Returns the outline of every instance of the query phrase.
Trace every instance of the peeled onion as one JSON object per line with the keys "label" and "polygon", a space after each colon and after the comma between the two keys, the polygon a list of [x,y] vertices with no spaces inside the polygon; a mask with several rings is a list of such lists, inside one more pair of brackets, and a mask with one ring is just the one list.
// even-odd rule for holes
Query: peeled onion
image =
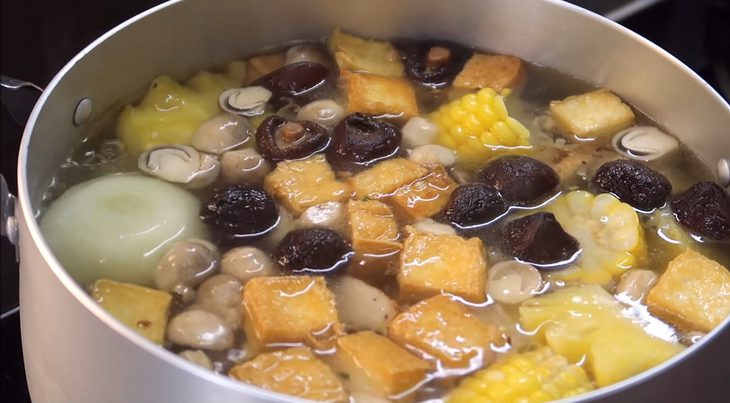
{"label": "peeled onion", "polygon": [[54,202],[41,220],[41,228],[49,245],[60,262],[80,284],[88,284],[99,278],[103,278],[149,286],[153,284],[153,274],[156,266],[163,255],[173,243],[190,238],[207,239],[207,232],[199,217],[200,203],[196,197],[187,191],[159,179],[139,175],[120,174],[101,177],[73,186]]}

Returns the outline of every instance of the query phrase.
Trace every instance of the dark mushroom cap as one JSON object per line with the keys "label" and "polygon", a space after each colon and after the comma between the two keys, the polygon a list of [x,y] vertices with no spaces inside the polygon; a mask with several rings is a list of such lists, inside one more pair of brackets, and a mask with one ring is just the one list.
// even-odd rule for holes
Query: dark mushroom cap
{"label": "dark mushroom cap", "polygon": [[671,192],[672,186],[665,176],[649,167],[643,163],[635,160],[615,160],[604,163],[597,171],[593,179],[594,185],[604,191],[612,193],[622,201],[642,211],[650,211],[663,206]]}
{"label": "dark mushroom cap", "polygon": [[460,230],[465,230],[474,229],[490,223],[507,212],[508,207],[500,193],[493,188],[485,184],[479,183],[460,185],[451,195],[441,214],[441,219],[452,224],[456,228]]}
{"label": "dark mushroom cap", "polygon": [[521,261],[542,267],[561,266],[573,260],[580,249],[579,242],[564,230],[552,213],[537,213],[511,221],[504,228],[505,241],[510,252]]}
{"label": "dark mushroom cap", "polygon": [[397,156],[400,150],[402,136],[400,130],[392,124],[375,120],[373,116],[361,113],[355,113],[345,117],[335,126],[332,143],[327,153],[327,159],[336,170],[355,172],[366,168],[382,160]]}
{"label": "dark mushroom cap", "polygon": [[416,82],[429,87],[439,88],[449,85],[457,74],[461,71],[464,65],[471,56],[474,51],[452,42],[435,40],[425,41],[407,41],[396,45],[401,55],[404,65],[406,76]]}
{"label": "dark mushroom cap", "polygon": [[274,261],[280,265],[286,270],[299,273],[333,274],[346,266],[353,254],[350,244],[341,234],[336,231],[326,228],[315,227],[294,230],[289,232],[279,244],[274,253]]}
{"label": "dark mushroom cap", "polygon": [[274,71],[255,80],[251,85],[257,85],[265,88],[272,92],[275,103],[281,104],[283,98],[288,98],[296,101],[307,102],[314,97],[313,90],[324,88],[329,81],[329,69],[321,63],[304,61],[286,65]]}
{"label": "dark mushroom cap", "polygon": [[477,175],[480,181],[498,190],[510,204],[520,206],[527,206],[536,204],[555,194],[559,183],[559,175],[549,166],[532,158],[524,156],[505,156],[494,159],[481,169]]}
{"label": "dark mushroom cap", "polygon": [[274,162],[285,160],[305,158],[325,149],[329,143],[330,138],[325,128],[315,123],[308,121],[291,121],[279,116],[270,116],[263,121],[257,129],[255,138],[258,151],[267,159]]}
{"label": "dark mushroom cap", "polygon": [[279,213],[275,202],[263,189],[249,185],[231,185],[217,191],[213,195],[203,207],[201,213],[201,219],[211,230],[219,242],[230,245],[249,243],[263,236],[275,228],[279,221]]}
{"label": "dark mushroom cap", "polygon": [[724,189],[713,182],[704,181],[696,184],[684,191],[673,196],[670,205],[677,219],[681,224],[697,234],[712,240],[723,241],[730,241],[730,197]]}

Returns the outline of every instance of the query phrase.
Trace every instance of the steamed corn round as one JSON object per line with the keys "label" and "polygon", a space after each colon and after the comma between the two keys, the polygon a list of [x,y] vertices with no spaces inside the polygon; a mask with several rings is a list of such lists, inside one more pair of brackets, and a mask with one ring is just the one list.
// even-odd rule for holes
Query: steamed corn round
{"label": "steamed corn round", "polygon": [[438,143],[457,152],[461,162],[468,166],[475,166],[479,165],[492,156],[507,149],[524,148],[530,146],[530,134],[528,129],[515,119],[509,116],[503,97],[510,93],[506,90],[499,94],[491,88],[486,88],[474,93],[465,95],[441,107],[431,115],[431,119],[439,127]]}

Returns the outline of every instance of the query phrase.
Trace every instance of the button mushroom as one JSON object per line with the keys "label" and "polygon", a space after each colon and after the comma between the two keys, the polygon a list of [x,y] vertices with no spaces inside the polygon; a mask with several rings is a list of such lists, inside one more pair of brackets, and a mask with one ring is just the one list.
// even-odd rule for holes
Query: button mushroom
{"label": "button mushroom", "polygon": [[267,103],[272,97],[272,92],[261,86],[251,86],[243,88],[235,88],[224,91],[219,98],[219,104],[222,109],[233,114],[250,117],[259,115],[264,113],[265,107]]}
{"label": "button mushroom", "polygon": [[345,224],[345,216],[344,207],[341,203],[332,201],[313,206],[306,209],[299,218],[300,227],[327,227],[332,229],[339,230],[343,228]]}
{"label": "button mushroom", "polygon": [[662,157],[672,152],[678,148],[679,144],[678,140],[671,136],[654,127],[648,126],[634,126],[618,133],[613,139],[613,145],[615,150],[621,154],[633,159],[645,161],[651,161]]}
{"label": "button mushroom", "polygon": [[326,64],[326,58],[321,50],[317,45],[305,43],[293,46],[286,51],[284,65],[288,65],[300,62],[315,62],[323,65]]}
{"label": "button mushroom", "polygon": [[278,274],[278,271],[265,252],[260,249],[253,247],[245,246],[232,249],[225,253],[221,262],[221,272],[232,276],[238,279],[241,283],[245,283],[252,278],[257,277],[274,276]]}
{"label": "button mushroom", "polygon": [[200,151],[212,154],[221,154],[228,150],[238,147],[248,141],[253,132],[253,128],[249,122],[243,117],[225,113],[208,120],[201,124],[193,135],[192,140],[192,145]]}
{"label": "button mushroom", "polygon": [[303,120],[310,121],[331,129],[341,120],[345,113],[345,109],[332,99],[321,99],[309,103],[303,106],[298,112],[296,116],[296,120]]}
{"label": "button mushroom", "polygon": [[214,182],[220,171],[219,161],[212,155],[201,153],[192,147],[184,145],[167,145],[148,149],[138,158],[138,167],[142,172],[170,182],[183,184],[190,188],[202,188]]}
{"label": "button mushroom", "polygon": [[435,138],[438,133],[438,127],[430,121],[420,116],[416,116],[409,119],[401,130],[403,136],[402,141],[405,146],[413,148],[433,143]]}
{"label": "button mushroom", "polygon": [[190,347],[198,349],[204,349],[218,351],[224,350],[233,346],[234,340],[233,332],[223,319],[212,313],[201,309],[193,309],[181,313],[176,316],[168,323],[167,336],[169,340],[178,345]]}
{"label": "button mushroom", "polygon": [[153,274],[154,281],[158,289],[175,293],[181,295],[184,300],[189,300],[193,294],[193,288],[215,272],[218,266],[219,256],[217,248],[209,242],[197,239],[190,239],[173,244],[159,262]]}
{"label": "button mushroom", "polygon": [[221,171],[224,179],[227,183],[234,184],[244,184],[246,183],[260,185],[263,181],[265,177],[272,169],[270,164],[253,147],[240,150],[234,150],[224,153],[221,159]]}
{"label": "button mushroom", "polygon": [[455,164],[456,160],[456,155],[452,150],[442,146],[433,144],[426,144],[418,147],[411,151],[408,159],[419,164],[425,165],[436,164],[447,167]]}
{"label": "button mushroom", "polygon": [[515,304],[520,303],[538,293],[542,287],[542,278],[540,272],[533,266],[512,260],[498,263],[488,269],[488,292],[491,297],[498,302],[508,304]]}
{"label": "button mushroom", "polygon": [[304,158],[323,150],[328,146],[330,139],[326,129],[318,124],[307,121],[291,121],[279,116],[270,116],[261,123],[256,132],[256,145],[261,154],[269,160],[276,162],[286,160]]}
{"label": "button mushroom", "polygon": [[197,290],[195,302],[200,308],[215,314],[224,320],[230,328],[235,329],[241,325],[242,316],[241,309],[243,284],[235,277],[228,274],[219,274],[209,278],[202,283]]}

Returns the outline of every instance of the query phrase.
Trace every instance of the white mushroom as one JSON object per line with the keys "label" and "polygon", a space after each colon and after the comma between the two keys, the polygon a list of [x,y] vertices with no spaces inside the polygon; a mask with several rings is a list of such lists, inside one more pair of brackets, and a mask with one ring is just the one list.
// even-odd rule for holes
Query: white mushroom
{"label": "white mushroom", "polygon": [[185,145],[166,145],[148,149],[138,158],[138,166],[140,170],[148,174],[170,182],[184,184],[189,188],[202,188],[214,182],[220,171],[220,163],[213,155],[201,153],[192,147]]}
{"label": "white mushroom", "polygon": [[258,184],[262,183],[265,177],[272,169],[270,163],[260,155],[257,151],[252,148],[245,148],[247,149],[227,151],[221,158],[221,169],[224,180],[229,183],[236,184],[241,184],[245,183]]}
{"label": "white mushroom", "polygon": [[205,279],[214,273],[218,267],[219,255],[217,248],[209,242],[197,239],[190,239],[173,244],[159,262],[153,274],[154,281],[158,289],[175,293],[181,295],[184,300],[190,300],[194,293],[193,289]]}
{"label": "white mushroom", "polygon": [[269,232],[267,234],[263,241],[267,246],[274,247],[279,244],[282,239],[291,231],[298,228],[299,223],[286,208],[281,207],[279,210],[279,221],[275,228]]}
{"label": "white mushroom", "polygon": [[452,150],[442,146],[433,144],[418,146],[418,147],[411,151],[408,159],[419,164],[438,164],[447,167],[456,163],[456,154]]}
{"label": "white mushroom", "polygon": [[345,215],[343,203],[332,201],[331,202],[327,202],[307,208],[301,215],[299,219],[299,223],[301,227],[325,227],[340,230],[345,226]]}
{"label": "white mushroom", "polygon": [[326,59],[318,46],[311,44],[300,44],[291,47],[286,51],[284,64],[287,65],[295,63],[308,61],[309,62],[314,62],[322,64],[326,64]]}
{"label": "white mushroom", "polygon": [[516,304],[524,301],[539,292],[542,286],[542,278],[540,272],[533,266],[512,260],[500,262],[494,265],[488,269],[488,294],[498,302],[509,304]]}
{"label": "white mushroom", "polygon": [[656,273],[650,270],[642,269],[631,269],[623,274],[616,288],[616,295],[622,294],[634,301],[641,301],[647,294],[651,288],[655,285],[658,280],[658,277]]}
{"label": "white mushroom", "polygon": [[278,274],[278,271],[265,252],[260,249],[249,246],[243,246],[232,249],[225,253],[221,262],[221,271],[236,278],[244,284],[252,278],[263,276],[273,276]]}
{"label": "white mushroom", "polygon": [[648,126],[634,126],[618,133],[613,139],[613,146],[616,151],[630,158],[645,161],[651,161],[662,157],[674,151],[679,147],[679,143],[677,139],[669,135],[654,127]]}
{"label": "white mushroom", "polygon": [[421,232],[431,233],[438,235],[455,235],[456,233],[455,229],[449,225],[437,222],[429,218],[425,218],[418,221],[413,224],[413,228]]}
{"label": "white mushroom", "polygon": [[200,309],[193,309],[181,313],[176,316],[169,322],[167,330],[167,336],[170,341],[179,345],[200,349],[219,351],[232,347],[234,342],[234,335],[232,331],[225,321],[216,315],[207,311]]}
{"label": "white mushroom", "polygon": [[390,298],[379,289],[351,276],[344,276],[333,286],[339,318],[352,331],[371,330],[386,335],[388,325],[397,313],[396,305]]}
{"label": "white mushroom", "polygon": [[211,360],[204,351],[200,350],[185,350],[177,354],[181,357],[197,365],[212,371],[214,368],[213,364]]}
{"label": "white mushroom", "polygon": [[271,99],[272,95],[271,91],[261,86],[251,86],[243,88],[235,88],[224,91],[219,98],[219,105],[225,111],[238,115],[250,117],[262,114],[264,111],[266,103]]}
{"label": "white mushroom", "polygon": [[296,120],[304,120],[313,122],[326,127],[332,128],[342,119],[345,114],[345,109],[332,99],[322,99],[311,102],[303,106],[298,112],[296,116]]}
{"label": "white mushroom", "polygon": [[241,309],[243,284],[235,277],[228,274],[219,274],[209,278],[202,283],[197,290],[195,302],[200,308],[215,314],[224,320],[232,329],[236,329],[241,325],[242,317]]}
{"label": "white mushroom", "polygon": [[401,130],[402,136],[402,143],[407,147],[412,148],[432,143],[438,132],[438,128],[435,124],[424,118],[419,116],[417,116],[408,120]]}
{"label": "white mushroom", "polygon": [[225,113],[208,120],[202,123],[194,133],[192,139],[192,145],[200,151],[213,154],[221,154],[228,150],[238,147],[248,141],[253,131],[252,125],[243,117],[231,114]]}

